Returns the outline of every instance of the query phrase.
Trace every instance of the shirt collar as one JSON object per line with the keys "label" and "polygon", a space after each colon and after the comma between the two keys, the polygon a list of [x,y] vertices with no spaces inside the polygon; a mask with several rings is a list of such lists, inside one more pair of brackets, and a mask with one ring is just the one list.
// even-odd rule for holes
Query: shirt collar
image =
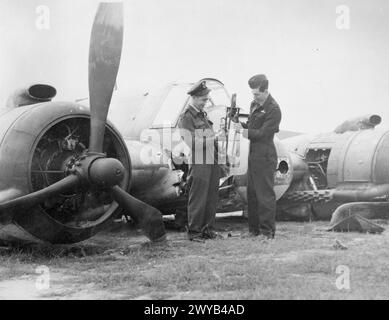
{"label": "shirt collar", "polygon": [[269,99],[270,93],[267,93],[266,99],[261,103],[263,104],[257,104],[261,107],[264,107],[267,103]]}
{"label": "shirt collar", "polygon": [[200,110],[191,104],[189,106],[198,113],[202,112],[200,111],[202,110]]}
{"label": "shirt collar", "polygon": [[272,98],[269,92],[267,96],[267,97],[263,104],[262,103],[262,107],[267,111],[268,107],[270,104],[272,100]]}
{"label": "shirt collar", "polygon": [[266,99],[262,104],[262,105],[259,104],[254,101],[255,109],[260,109],[260,108],[265,110],[266,112],[268,111],[268,107],[272,99],[271,95],[269,94],[271,93],[269,93]]}
{"label": "shirt collar", "polygon": [[207,117],[207,113],[203,110],[201,110],[190,104],[189,105],[189,109],[191,110],[192,114],[199,115],[201,115],[206,118]]}

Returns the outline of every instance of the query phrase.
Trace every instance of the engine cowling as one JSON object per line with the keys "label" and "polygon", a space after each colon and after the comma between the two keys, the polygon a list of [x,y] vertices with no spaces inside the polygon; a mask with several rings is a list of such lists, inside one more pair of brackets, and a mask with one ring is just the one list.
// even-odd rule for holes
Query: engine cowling
{"label": "engine cowling", "polygon": [[[4,201],[39,190],[60,180],[66,176],[68,168],[75,163],[84,151],[88,148],[90,115],[87,107],[78,104],[66,102],[50,102],[37,104],[11,109],[2,115],[0,121],[0,201]],[[81,241],[90,237],[106,226],[117,213],[118,206],[109,195],[100,190],[84,193],[80,190],[76,190],[46,201],[29,212],[18,212],[10,223],[0,224],[0,239],[8,241],[25,241],[59,243],[72,243]],[[129,189],[131,173],[131,163],[126,146],[119,133],[111,124],[107,122],[104,143],[104,150],[108,157],[117,158],[124,166],[126,170],[124,179],[119,186],[125,190]]]}

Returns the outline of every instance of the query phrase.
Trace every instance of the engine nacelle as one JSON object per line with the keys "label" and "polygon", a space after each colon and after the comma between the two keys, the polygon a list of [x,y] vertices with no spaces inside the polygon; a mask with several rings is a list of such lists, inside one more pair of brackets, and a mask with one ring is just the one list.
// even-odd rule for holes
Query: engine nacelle
{"label": "engine nacelle", "polygon": [[[51,102],[37,104],[11,109],[4,113],[0,119],[0,193],[4,201],[39,190],[64,178],[67,170],[88,147],[89,133],[89,110],[84,106],[78,104],[66,102]],[[80,189],[73,192],[65,193],[53,199],[49,199],[40,205],[27,212],[16,212],[12,222],[0,225],[0,239],[8,241],[42,241],[52,243],[72,243],[81,241],[90,237],[103,228],[114,216],[118,206],[109,195],[99,191],[84,193]],[[104,143],[104,151],[110,157],[119,159],[126,169],[125,176],[120,186],[128,191],[131,172],[131,165],[126,146],[119,133],[111,124],[107,122]]]}
{"label": "engine nacelle", "polygon": [[371,183],[378,184],[389,184],[389,131],[379,130],[365,130],[359,132],[346,134],[344,138],[340,139],[336,139],[331,152],[328,165],[328,172],[329,186],[334,187],[339,184]]}
{"label": "engine nacelle", "polygon": [[330,133],[315,135],[307,135],[291,138],[284,141],[287,145],[289,151],[299,154],[310,167],[310,173],[315,176],[315,172],[320,172],[323,179],[322,186],[318,185],[319,189],[335,188],[340,185],[360,183],[359,184],[389,184],[389,131],[381,130],[374,130],[370,129],[356,132],[348,131],[342,134]]}

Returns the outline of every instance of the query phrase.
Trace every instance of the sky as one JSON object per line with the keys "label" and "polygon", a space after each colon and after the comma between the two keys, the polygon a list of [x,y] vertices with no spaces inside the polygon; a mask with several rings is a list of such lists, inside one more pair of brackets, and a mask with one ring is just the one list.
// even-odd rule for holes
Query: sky
{"label": "sky", "polygon": [[[247,109],[252,97],[246,81],[254,74],[265,73],[269,79],[269,90],[280,106],[283,114],[281,129],[305,132],[324,132],[331,131],[344,120],[369,113],[377,113],[383,117],[383,127],[389,127],[389,1],[384,0],[141,0],[124,0],[124,45],[118,79],[118,89],[132,94],[154,86],[174,81],[194,82],[204,77],[217,78],[223,82],[230,93],[236,92],[238,105]],[[90,33],[98,1],[90,0],[0,0],[0,105],[5,105],[6,98],[13,90],[31,83],[47,83],[55,86],[58,91],[57,100],[72,100],[88,96],[87,65]],[[49,19],[43,24],[41,6],[48,9]]]}

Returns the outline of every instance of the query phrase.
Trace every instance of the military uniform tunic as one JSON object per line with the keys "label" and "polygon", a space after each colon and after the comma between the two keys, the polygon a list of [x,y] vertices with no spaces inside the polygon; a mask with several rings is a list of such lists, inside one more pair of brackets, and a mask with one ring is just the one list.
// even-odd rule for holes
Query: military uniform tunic
{"label": "military uniform tunic", "polygon": [[277,164],[277,154],[274,142],[274,134],[279,131],[279,126],[281,119],[281,110],[276,102],[269,93],[268,97],[262,107],[253,101],[250,108],[250,115],[246,124],[242,124],[245,129],[243,133],[250,141],[247,178],[248,178],[247,190],[248,208],[248,217],[249,231],[255,234],[263,234],[270,237],[274,237],[275,231],[276,197],[274,190],[274,176]]}
{"label": "military uniform tunic", "polygon": [[207,117],[206,113],[196,110],[193,106],[188,106],[180,118],[178,124],[182,137],[191,150],[189,157],[189,168],[188,183],[189,187],[188,202],[188,232],[194,234],[205,233],[212,230],[215,221],[215,217],[218,199],[218,193],[220,174],[220,168],[217,162],[217,146],[214,132],[212,127],[212,123]]}

